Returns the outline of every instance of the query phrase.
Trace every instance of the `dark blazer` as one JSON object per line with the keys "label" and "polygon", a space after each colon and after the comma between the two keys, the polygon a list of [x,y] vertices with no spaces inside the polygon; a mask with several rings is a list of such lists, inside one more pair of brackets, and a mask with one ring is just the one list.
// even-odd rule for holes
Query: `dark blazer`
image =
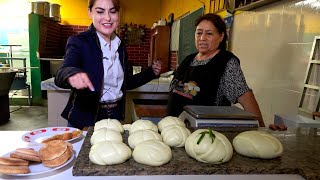
{"label": "dark blazer", "polygon": [[[63,118],[67,119],[70,123],[76,127],[81,128],[85,126],[93,126],[95,122],[99,106],[99,101],[103,91],[103,79],[104,75],[103,64],[103,54],[100,45],[99,39],[97,36],[96,31],[93,25],[91,25],[88,31],[83,32],[74,36],[69,37],[67,42],[63,65],[57,71],[55,79],[55,84],[59,87],[67,89],[71,89],[70,97],[66,106],[61,115]],[[130,90],[138,87],[150,81],[156,77],[151,67],[149,67],[144,71],[138,74],[133,75],[129,72],[128,65],[128,58],[125,46],[122,41],[118,49],[119,57],[124,73],[124,81],[121,88],[123,95],[120,104],[123,116],[124,118],[125,109],[126,90]],[[72,88],[67,81],[69,77],[79,72],[83,72],[87,73],[96,91],[92,92],[88,89],[79,90]]]}

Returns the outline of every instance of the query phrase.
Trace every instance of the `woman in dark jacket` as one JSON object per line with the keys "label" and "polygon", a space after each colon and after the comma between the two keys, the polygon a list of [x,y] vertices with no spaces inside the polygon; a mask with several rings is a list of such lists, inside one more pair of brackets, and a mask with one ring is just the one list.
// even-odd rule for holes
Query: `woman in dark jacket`
{"label": "woman in dark jacket", "polygon": [[114,32],[119,24],[119,11],[120,7],[119,0],[89,0],[88,13],[92,20],[92,24],[89,28],[89,30],[69,38],[66,47],[66,51],[62,67],[56,72],[55,83],[59,87],[67,89],[71,88],[71,92],[69,100],[65,108],[62,113],[62,117],[68,120],[68,125],[76,128],[83,129],[89,126],[93,126],[96,121],[108,118],[122,120],[124,119],[125,109],[126,90],[134,89],[150,81],[158,76],[162,65],[157,61],[150,67],[139,74],[131,75],[128,70],[128,59],[124,43],[119,38]]}

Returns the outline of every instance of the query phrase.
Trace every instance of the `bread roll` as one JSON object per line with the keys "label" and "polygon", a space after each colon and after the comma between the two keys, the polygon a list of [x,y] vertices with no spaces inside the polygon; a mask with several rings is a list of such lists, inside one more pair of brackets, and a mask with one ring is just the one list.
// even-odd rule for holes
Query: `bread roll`
{"label": "bread roll", "polygon": [[34,156],[39,156],[38,152],[31,148],[17,148],[15,151],[19,153],[26,154]]}
{"label": "bread roll", "polygon": [[25,154],[18,152],[12,152],[14,153],[10,153],[10,157],[15,158],[26,160],[30,161],[41,162],[41,158],[40,160],[39,156],[29,155],[30,154]]}
{"label": "bread roll", "polygon": [[123,163],[131,157],[131,150],[127,145],[122,142],[118,141],[103,141],[92,146],[89,153],[89,158],[92,163],[99,165],[111,165]]}
{"label": "bread roll", "polygon": [[54,135],[42,141],[41,143],[45,143],[55,140],[61,140],[62,138],[62,134],[57,134],[55,135]]}
{"label": "bread roll", "polygon": [[147,165],[152,166],[160,166],[167,163],[171,160],[172,156],[171,148],[163,142],[162,141],[152,140],[148,140],[138,144],[133,151],[133,157],[136,162]]}
{"label": "bread roll", "polygon": [[119,132],[112,129],[102,128],[93,132],[93,133],[90,140],[92,146],[93,145],[103,141],[118,141],[122,142],[123,141],[122,136]]}
{"label": "bread roll", "polygon": [[72,136],[72,132],[66,132],[68,133],[63,133],[61,139],[61,140],[65,140],[64,141],[72,139],[73,135]]}
{"label": "bread roll", "polygon": [[184,127],[186,127],[186,126],[182,120],[180,118],[172,116],[168,116],[164,118],[159,121],[158,126],[160,132],[164,131],[162,130],[164,129],[168,126],[173,125],[175,124],[180,125]]}
{"label": "bread roll", "polygon": [[283,153],[283,147],[280,141],[275,137],[265,132],[259,131],[246,131],[237,135],[233,140],[233,144],[234,148],[239,154],[250,157],[257,158],[268,159],[275,158],[279,156]]}
{"label": "bread roll", "polygon": [[[188,155],[201,162],[218,164],[223,163],[228,161],[232,158],[233,150],[232,146],[229,140],[222,134],[216,131],[213,131],[209,129],[199,129],[195,131],[187,138],[187,139],[185,143],[185,149]],[[201,141],[201,137],[204,133],[204,135]],[[212,132],[213,136],[209,136]]]}
{"label": "bread roll", "polygon": [[39,152],[39,156],[42,161],[43,164],[48,167],[56,167],[61,165],[65,163],[71,157],[73,153],[73,149],[72,144],[69,143],[61,140],[54,140],[44,144],[44,146],[40,148]]}
{"label": "bread roll", "polygon": [[28,166],[14,166],[4,165],[0,165],[0,173],[7,174],[26,174],[30,172],[30,170]]}
{"label": "bread roll", "polygon": [[56,167],[60,166],[69,160],[73,153],[72,150],[73,149],[71,144],[70,143],[66,146],[68,146],[67,150],[60,156],[54,159],[50,160],[43,160],[42,162],[44,166],[49,167]]}
{"label": "bread roll", "polygon": [[163,139],[164,142],[171,147],[184,147],[186,139],[190,136],[191,133],[189,129],[180,125],[175,124],[173,125],[167,126],[166,128],[162,130],[161,135]]}
{"label": "bread roll", "polygon": [[27,166],[29,165],[29,161],[28,161],[21,159],[9,157],[0,157],[0,165],[16,166]]}
{"label": "bread roll", "polygon": [[82,134],[82,130],[77,129],[73,131],[72,132],[72,139],[77,137],[81,135]]}
{"label": "bread roll", "polygon": [[157,140],[162,141],[162,138],[160,134],[152,130],[148,129],[146,130],[140,130],[135,132],[128,137],[128,141],[129,145],[133,150],[136,146],[136,145],[144,141],[149,140]]}
{"label": "bread roll", "polygon": [[158,128],[152,121],[148,120],[144,120],[140,119],[141,120],[138,120],[133,123],[132,123],[129,133],[130,135],[137,131],[142,130],[148,130],[146,129],[152,130],[156,132],[158,132]]}
{"label": "bread roll", "polygon": [[95,131],[99,129],[104,128],[113,129],[113,130],[117,131],[122,134],[124,131],[122,124],[117,120],[115,119],[104,119],[102,120],[101,120],[95,123],[94,130]]}

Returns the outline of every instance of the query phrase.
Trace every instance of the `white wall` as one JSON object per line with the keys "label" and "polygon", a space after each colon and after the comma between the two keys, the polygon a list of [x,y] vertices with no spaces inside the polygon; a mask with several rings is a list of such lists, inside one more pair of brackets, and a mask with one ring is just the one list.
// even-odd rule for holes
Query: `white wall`
{"label": "white wall", "polygon": [[320,6],[317,10],[309,5],[298,6],[297,3],[301,4],[308,1],[296,1],[278,2],[258,9],[245,12],[235,15],[232,29],[231,46],[232,52],[238,56],[248,84],[253,90],[261,109],[263,116],[266,125],[273,123],[274,114],[297,114],[297,110],[304,82],[305,75],[314,37],[320,35]]}
{"label": "white wall", "polygon": [[[29,42],[28,19],[28,15],[31,9],[31,5],[28,1],[22,0],[0,0],[0,45],[22,45],[20,46],[12,47],[13,54],[12,56],[16,58],[26,58],[27,67],[30,67]],[[10,52],[10,48],[5,46],[0,46],[0,56],[5,57]],[[13,67],[19,68],[23,67],[23,61],[19,60],[13,60]],[[27,81],[31,83],[31,74],[28,70],[27,75]],[[19,4],[19,6],[16,5]]]}

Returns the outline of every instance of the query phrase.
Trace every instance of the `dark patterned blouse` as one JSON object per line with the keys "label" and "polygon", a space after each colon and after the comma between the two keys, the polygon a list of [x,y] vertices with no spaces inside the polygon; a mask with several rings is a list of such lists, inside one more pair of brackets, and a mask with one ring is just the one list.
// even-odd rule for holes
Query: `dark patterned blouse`
{"label": "dark patterned blouse", "polygon": [[[222,78],[221,78],[215,102],[216,105],[221,105],[223,97],[225,97],[231,102],[235,104],[240,96],[249,91],[251,91],[247,84],[239,63],[236,58],[232,58],[227,64]],[[208,63],[211,59],[210,57],[210,59],[199,61],[195,59],[190,63],[190,66],[195,66],[204,65]]]}

